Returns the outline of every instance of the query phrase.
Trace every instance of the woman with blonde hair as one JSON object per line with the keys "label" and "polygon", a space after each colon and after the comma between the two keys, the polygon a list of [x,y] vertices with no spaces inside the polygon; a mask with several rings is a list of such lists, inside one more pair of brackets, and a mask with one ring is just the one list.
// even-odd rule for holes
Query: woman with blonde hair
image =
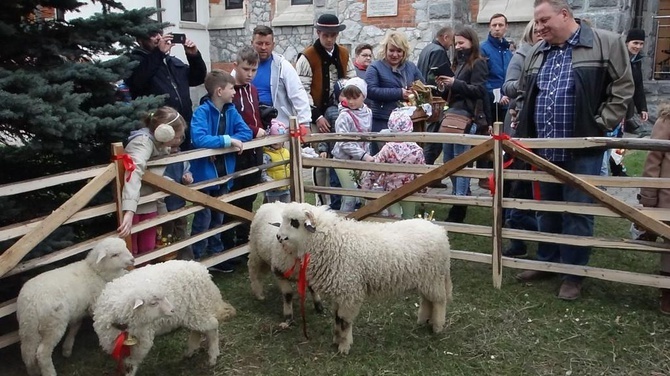
{"label": "woman with blonde hair", "polygon": [[[410,49],[409,42],[404,34],[400,32],[390,32],[385,36],[380,45],[378,60],[374,61],[367,69],[365,80],[367,84],[369,106],[372,111],[372,132],[377,132],[388,128],[387,124],[392,111],[398,107],[397,102],[409,99],[410,94],[413,94],[412,83],[417,80],[424,81],[423,76],[415,64],[408,60]],[[376,154],[380,149],[376,142],[370,145],[371,154]]]}

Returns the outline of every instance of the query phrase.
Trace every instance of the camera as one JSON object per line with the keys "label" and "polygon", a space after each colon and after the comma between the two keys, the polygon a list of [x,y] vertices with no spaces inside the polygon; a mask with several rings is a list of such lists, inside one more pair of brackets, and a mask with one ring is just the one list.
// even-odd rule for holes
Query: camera
{"label": "camera", "polygon": [[175,44],[184,44],[186,40],[186,38],[185,34],[181,33],[172,33],[172,43]]}

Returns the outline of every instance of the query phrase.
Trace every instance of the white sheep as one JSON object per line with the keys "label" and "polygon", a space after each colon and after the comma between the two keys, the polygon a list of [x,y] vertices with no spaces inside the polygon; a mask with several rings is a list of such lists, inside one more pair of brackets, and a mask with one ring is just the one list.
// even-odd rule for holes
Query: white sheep
{"label": "white sheep", "polygon": [[[263,204],[256,212],[250,227],[248,266],[252,292],[260,301],[265,299],[261,277],[272,269],[283,297],[283,313],[285,322],[281,324],[283,328],[290,325],[293,320],[293,289],[290,282],[298,279],[299,267],[296,263],[297,258],[295,249],[277,242],[276,236],[277,232],[276,224],[281,222],[281,213],[288,204],[279,202]],[[309,289],[312,296],[315,310],[319,313],[323,312],[323,305],[320,297],[310,285]],[[292,268],[294,270],[289,280],[283,275]]]}
{"label": "white sheep", "polygon": [[128,272],[124,270],[134,264],[134,260],[124,241],[118,238],[106,238],[98,243],[88,254],[85,259],[38,275],[24,284],[17,298],[17,317],[19,324],[19,335],[21,343],[21,353],[29,375],[55,376],[56,371],[51,358],[53,350],[69,328],[63,344],[63,356],[67,357],[71,355],[75,337],[81,325],[82,320],[87,314],[106,283]]}
{"label": "white sheep", "polygon": [[174,260],[139,268],[107,285],[93,308],[94,330],[98,335],[101,347],[108,353],[112,353],[115,340],[123,330],[137,340],[137,344],[130,346],[130,355],[124,360],[126,376],[135,375],[140,364],[152,347],[155,336],[183,327],[191,331],[185,355],[190,357],[199,348],[204,335],[208,348],[209,364],[214,365],[219,355],[219,323],[234,316],[236,312],[232,306],[224,301],[205,266],[195,261]]}
{"label": "white sheep", "polygon": [[298,258],[308,253],[310,257],[306,276],[315,290],[332,300],[335,321],[333,342],[338,345],[338,352],[347,354],[353,341],[352,324],[359,311],[361,305],[367,297],[402,293],[416,288],[422,298],[418,312],[418,323],[431,323],[434,332],[441,332],[445,323],[447,302],[451,300],[452,288],[450,273],[450,248],[447,233],[442,227],[422,219],[415,219],[386,223],[362,222],[346,219],[324,208],[292,203],[287,205],[282,214],[282,220],[277,237],[280,242],[296,248]]}

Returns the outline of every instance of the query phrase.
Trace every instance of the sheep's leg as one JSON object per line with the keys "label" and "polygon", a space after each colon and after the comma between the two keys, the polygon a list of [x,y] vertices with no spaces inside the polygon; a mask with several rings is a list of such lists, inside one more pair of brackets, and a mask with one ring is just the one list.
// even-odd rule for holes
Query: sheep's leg
{"label": "sheep's leg", "polygon": [[248,266],[249,276],[252,291],[255,297],[259,300],[265,300],[261,278],[265,272],[267,272],[269,267],[255,252],[249,254],[249,257],[247,265]]}
{"label": "sheep's leg", "polygon": [[323,313],[324,309],[323,303],[321,298],[319,294],[315,292],[311,286],[308,286],[309,290],[312,297],[313,302],[315,311],[318,313]]}
{"label": "sheep's leg", "polygon": [[418,312],[418,316],[417,323],[421,325],[428,323],[431,318],[433,309],[433,305],[431,301],[426,298],[427,297],[422,296],[420,306]]}
{"label": "sheep's leg", "polygon": [[185,352],[185,356],[187,357],[191,357],[200,347],[202,340],[202,334],[199,332],[195,331],[191,331],[187,340],[187,348]]}
{"label": "sheep's leg", "polygon": [[446,320],[446,300],[439,301],[433,301],[432,304],[433,307],[431,319],[432,327],[434,333],[438,333],[442,331],[444,327]]}
{"label": "sheep's leg", "polygon": [[353,338],[352,331],[353,321],[359,312],[360,304],[356,305],[350,305],[345,307],[341,306],[338,308],[336,316],[336,326],[339,322],[340,332],[340,341],[338,347],[338,352],[342,354],[348,354],[351,346],[353,343]]}
{"label": "sheep's leg", "polygon": [[70,357],[72,353],[75,337],[78,332],[80,328],[82,323],[82,319],[79,319],[70,323],[67,333],[64,340],[62,349],[62,353],[64,357]]}
{"label": "sheep's leg", "polygon": [[52,324],[45,327],[40,328],[40,332],[42,336],[42,340],[38,346],[36,356],[38,365],[39,365],[42,376],[56,376],[56,371],[52,359],[52,354],[54,349],[65,333],[67,328],[67,322],[62,322],[54,317],[50,317],[53,319]]}
{"label": "sheep's leg", "polygon": [[218,324],[216,328],[205,332],[207,339],[208,346],[209,366],[213,366],[216,364],[218,356],[220,355],[219,343],[219,339]]}
{"label": "sheep's leg", "polygon": [[430,322],[432,325],[432,329],[434,333],[438,333],[443,330],[446,320],[446,304],[451,294],[450,287],[450,279],[445,280],[443,277],[438,279],[427,289],[424,288],[424,291],[420,291],[423,297],[424,297],[432,303],[432,309]]}
{"label": "sheep's leg", "polygon": [[21,335],[21,339],[20,346],[21,350],[22,358],[26,366],[27,372],[29,376],[40,376],[40,371],[39,366],[37,362],[36,355],[38,346],[41,338],[35,326],[35,330],[30,332],[29,335]]}
{"label": "sheep's leg", "polygon": [[136,334],[137,344],[130,347],[130,355],[124,360],[125,370],[125,376],[135,376],[140,365],[143,360],[152,348],[154,339],[153,333],[149,334]]}
{"label": "sheep's leg", "polygon": [[333,344],[339,345],[340,341],[340,329],[338,317],[337,315],[338,305],[338,304],[334,302],[332,303],[333,307],[333,312],[335,312],[335,318],[333,330]]}
{"label": "sheep's leg", "polygon": [[283,302],[283,313],[284,321],[279,325],[284,329],[288,328],[293,322],[294,318],[293,313],[293,289],[290,282],[286,279],[278,275],[277,278],[278,285],[282,294]]}

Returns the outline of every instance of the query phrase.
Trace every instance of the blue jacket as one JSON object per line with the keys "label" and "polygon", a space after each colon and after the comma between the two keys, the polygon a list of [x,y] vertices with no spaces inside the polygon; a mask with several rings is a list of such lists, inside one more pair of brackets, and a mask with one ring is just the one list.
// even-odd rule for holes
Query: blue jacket
{"label": "blue jacket", "polygon": [[[218,135],[219,124],[221,113],[210,100],[206,99],[194,112],[191,122],[190,134],[193,148],[222,148],[231,146],[231,138],[246,142],[252,140],[252,132],[232,103],[227,103],[223,107],[226,122],[224,135]],[[214,162],[209,156],[191,161],[191,171],[195,183],[213,179],[218,177]],[[223,155],[217,155],[217,159],[223,157],[227,173],[235,172],[236,157],[234,153],[230,153]],[[232,187],[232,180],[227,183],[228,190]],[[211,187],[208,189],[216,189],[219,187]]]}
{"label": "blue jacket", "polygon": [[[403,101],[402,88],[409,88],[416,79],[424,82],[424,78],[414,63],[407,61],[395,70],[384,60],[375,60],[368,68],[366,72],[365,80],[367,84],[367,98],[369,101],[369,106],[372,111],[373,119],[388,121],[390,114],[398,105],[398,101]],[[374,122],[372,132],[380,131],[382,129],[374,129]]]}
{"label": "blue jacket", "polygon": [[509,50],[510,44],[507,40],[503,38],[502,41],[492,37],[489,32],[487,40],[482,43],[480,47],[481,53],[487,60],[487,63],[489,72],[488,79],[486,83],[486,90],[490,93],[496,88],[502,88],[510,61],[513,55],[511,51]]}

